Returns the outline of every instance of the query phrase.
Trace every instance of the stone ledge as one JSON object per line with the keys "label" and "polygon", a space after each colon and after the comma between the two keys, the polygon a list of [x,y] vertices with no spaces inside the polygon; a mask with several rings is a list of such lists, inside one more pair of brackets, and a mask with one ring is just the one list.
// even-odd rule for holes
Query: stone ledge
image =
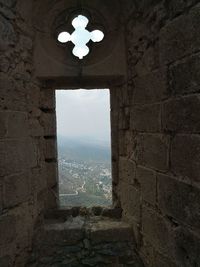
{"label": "stone ledge", "polygon": [[46,220],[44,229],[38,234],[36,242],[34,244],[34,249],[26,267],[47,267],[52,266],[56,267],[65,266],[67,267],[72,266],[76,267],[87,266],[104,267],[108,266],[113,267],[136,267],[134,266],[143,267],[143,265],[137,254],[133,236],[132,227],[128,224],[120,220],[105,218],[98,216],[78,216],[74,217],[70,216],[67,220],[60,219],[50,219]]}

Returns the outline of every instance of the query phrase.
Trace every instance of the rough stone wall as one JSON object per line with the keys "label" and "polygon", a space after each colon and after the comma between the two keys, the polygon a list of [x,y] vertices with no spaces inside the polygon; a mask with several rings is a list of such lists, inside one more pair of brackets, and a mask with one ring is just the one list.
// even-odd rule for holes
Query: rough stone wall
{"label": "rough stone wall", "polygon": [[60,266],[67,267],[82,267],[86,266],[101,267],[144,267],[135,250],[135,244],[133,241],[132,229],[129,224],[120,221],[98,216],[84,217],[80,216],[74,217],[70,216],[64,220],[60,220],[46,221],[45,227],[43,229],[35,239],[33,252],[30,257],[27,267],[56,267]]}
{"label": "rough stone wall", "polygon": [[113,108],[119,113],[118,119],[119,131],[119,180],[118,187],[124,218],[132,223],[139,252],[147,267],[174,266],[185,267],[200,266],[200,237],[199,232],[200,220],[199,216],[200,202],[200,186],[199,182],[200,160],[199,112],[200,108],[199,96],[200,86],[200,32],[199,28],[200,20],[200,6],[197,1],[126,1],[125,21],[126,31],[128,74],[128,84],[115,92],[118,99]]}
{"label": "rough stone wall", "polygon": [[43,142],[43,130],[39,122],[39,117],[41,116],[40,103],[40,92],[39,85],[34,77],[34,71],[32,61],[32,57],[34,46],[34,32],[30,22],[32,1],[0,0],[0,107],[0,267],[18,266],[22,267],[30,249],[35,227],[39,224],[46,190],[45,167],[45,160],[42,152]]}

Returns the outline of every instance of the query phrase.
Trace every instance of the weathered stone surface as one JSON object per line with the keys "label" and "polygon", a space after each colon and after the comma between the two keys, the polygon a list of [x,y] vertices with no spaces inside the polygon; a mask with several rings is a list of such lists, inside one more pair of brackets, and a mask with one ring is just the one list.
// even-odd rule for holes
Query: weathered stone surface
{"label": "weathered stone surface", "polygon": [[200,33],[200,30],[198,26],[200,22],[200,6],[198,5],[192,9],[189,14],[180,16],[175,19],[166,25],[162,30],[160,36],[160,64],[173,62],[187,55],[189,55],[193,52],[198,51],[200,47],[200,41],[199,37]]}
{"label": "weathered stone surface", "polygon": [[167,258],[164,256],[160,254],[156,254],[155,256],[154,263],[153,267],[162,267],[160,266],[165,267],[178,267],[176,263],[172,262],[172,259],[171,258]]}
{"label": "weathered stone surface", "polygon": [[55,91],[51,89],[43,89],[41,92],[40,103],[40,107],[43,109],[55,109]]}
{"label": "weathered stone surface", "polygon": [[84,233],[83,224],[84,226],[84,220],[80,217],[76,217],[75,219],[66,221],[67,222],[46,225],[45,229],[43,242],[44,242],[49,245],[66,245],[71,245],[75,244],[82,239],[83,239]]}
{"label": "weathered stone surface", "polygon": [[10,7],[14,6],[14,5],[16,2],[16,0],[0,0],[0,3],[8,7]]}
{"label": "weathered stone surface", "polygon": [[3,208],[3,182],[1,178],[0,180],[0,216],[2,214]]}
{"label": "weathered stone surface", "polygon": [[180,227],[178,227],[175,231],[175,253],[179,266],[187,267],[196,266],[194,265],[199,266],[200,264],[200,240],[198,236],[197,236],[192,232],[184,228]]}
{"label": "weathered stone surface", "polygon": [[149,46],[144,52],[142,59],[138,61],[138,62],[135,67],[137,75],[140,77],[144,76],[148,74],[152,71],[158,68],[159,66],[159,54],[158,45],[157,43],[153,46]]}
{"label": "weathered stone surface", "polygon": [[11,267],[11,260],[9,256],[3,256],[5,257],[0,257],[0,266],[3,267]]}
{"label": "weathered stone surface", "polygon": [[6,245],[11,243],[15,239],[16,231],[16,220],[14,216],[8,215],[7,214],[5,215],[0,217],[0,246],[6,246]]}
{"label": "weathered stone surface", "polygon": [[173,1],[167,1],[165,2],[166,8],[166,10],[170,17],[173,17],[178,15],[182,13],[189,7],[195,4],[196,3],[198,3],[198,0],[186,0],[188,1],[180,0],[175,0]]}
{"label": "weathered stone surface", "polygon": [[176,180],[168,176],[164,175],[158,175],[158,204],[163,213],[168,215],[174,218],[181,223],[183,223],[198,229],[200,226],[200,216],[199,212],[200,206],[200,190],[192,186]]}
{"label": "weathered stone surface", "polygon": [[[43,191],[46,190],[47,186],[47,174],[45,169],[45,165],[37,168],[33,168],[30,175],[31,185],[32,188],[30,189],[34,189],[35,192],[38,193]],[[55,184],[54,185],[55,187]],[[52,189],[52,186],[51,187]]]}
{"label": "weathered stone surface", "polygon": [[30,139],[23,139],[18,141],[14,140],[7,141],[5,142],[1,141],[0,144],[0,171],[1,175],[7,175],[25,170],[29,168],[30,167],[35,167],[37,164],[36,154],[35,149],[33,145],[30,141]]}
{"label": "weathered stone surface", "polygon": [[199,54],[192,57],[190,57],[176,65],[170,67],[169,71],[170,75],[170,90],[172,94],[176,95],[189,94],[193,93],[198,92],[200,91],[200,72],[199,68],[200,62],[200,56]]}
{"label": "weathered stone surface", "polygon": [[171,235],[169,226],[166,220],[162,216],[158,214],[154,211],[147,208],[148,207],[143,207],[142,218],[142,227],[145,238],[156,248],[160,251],[167,254],[168,255],[173,255],[173,249],[172,245],[173,243]]}
{"label": "weathered stone surface", "polygon": [[131,129],[141,132],[160,132],[161,126],[161,110],[160,105],[147,105],[141,106],[137,105],[132,108],[131,112],[130,125]]}
{"label": "weathered stone surface", "polygon": [[57,158],[57,154],[56,139],[54,138],[48,138],[44,140],[45,144],[45,148],[44,153],[45,159],[55,159]]}
{"label": "weathered stone surface", "polygon": [[40,123],[39,123],[38,119],[31,119],[33,120],[29,120],[29,132],[32,137],[37,137],[44,136],[44,130]]}
{"label": "weathered stone surface", "polygon": [[141,187],[141,195],[144,200],[153,205],[155,205],[156,201],[156,183],[157,183],[156,179],[156,175],[154,171],[140,167],[137,167],[136,174],[136,178],[138,181]]}
{"label": "weathered stone surface", "polygon": [[33,46],[33,42],[31,38],[27,36],[21,35],[20,38],[19,43],[20,41],[20,47],[22,51],[27,50],[31,50]]}
{"label": "weathered stone surface", "polygon": [[0,104],[0,108],[5,110],[9,109],[11,110],[22,111],[26,110],[27,106],[26,98],[26,94],[24,91],[23,84],[17,84],[14,80],[14,79],[9,77],[9,79],[4,73],[0,73],[0,85],[1,91]]}
{"label": "weathered stone surface", "polygon": [[58,178],[56,177],[58,176],[57,169],[57,163],[53,162],[47,162],[45,163],[46,167],[46,171],[47,181],[48,187],[50,187],[50,188],[56,185],[57,181]]}
{"label": "weathered stone surface", "polygon": [[129,127],[130,119],[130,115],[129,108],[122,108],[120,109],[119,118],[119,126],[118,124],[119,129],[124,130],[128,129]]}
{"label": "weathered stone surface", "polygon": [[56,134],[56,123],[55,114],[53,113],[47,113],[43,112],[41,118],[40,123],[41,121],[41,124],[44,128],[44,135],[47,136],[55,136]]}
{"label": "weathered stone surface", "polygon": [[165,171],[168,169],[169,145],[169,137],[164,135],[152,134],[141,134],[136,137],[136,147],[133,156],[137,163],[144,166],[163,171]]}
{"label": "weathered stone surface", "polygon": [[28,135],[28,117],[26,113],[20,112],[7,112],[5,111],[1,112],[0,110],[0,123],[1,127],[0,132],[0,137],[9,138],[20,138],[27,137]]}
{"label": "weathered stone surface", "polygon": [[90,229],[89,230],[89,235],[92,243],[96,244],[97,243],[106,242],[110,241],[109,242],[131,241],[132,239],[132,232],[131,228],[128,224],[121,222],[105,220],[106,221],[100,221],[92,224]]}
{"label": "weathered stone surface", "polygon": [[163,105],[163,116],[162,121],[163,129],[167,131],[173,132],[184,133],[199,133],[200,131],[200,123],[199,119],[200,113],[200,96],[195,95],[195,96],[184,97],[176,99],[173,99],[167,102]]}
{"label": "weathered stone surface", "polygon": [[9,61],[6,57],[2,56],[0,58],[0,71],[5,72],[5,74],[8,70],[10,66],[10,62]]}
{"label": "weathered stone surface", "polygon": [[5,18],[1,15],[0,16],[0,26],[1,30],[0,37],[0,50],[6,50],[9,45],[14,45],[17,39],[15,31],[11,23]]}
{"label": "weathered stone surface", "polygon": [[124,157],[120,157],[119,160],[119,179],[124,182],[130,184],[134,184],[135,175],[136,167],[136,163]]}
{"label": "weathered stone surface", "polygon": [[200,179],[200,137],[197,135],[178,135],[172,140],[171,153],[171,168],[172,172],[179,176],[184,177],[192,181],[199,181]]}
{"label": "weathered stone surface", "polygon": [[1,6],[0,9],[0,14],[2,15],[7,19],[14,19],[15,17],[15,15],[13,11],[5,6]]}
{"label": "weathered stone surface", "polygon": [[142,77],[136,78],[134,81],[135,85],[132,103],[135,104],[147,104],[158,102],[166,98],[168,94],[167,90],[165,72],[157,71],[155,71]]}
{"label": "weathered stone surface", "polygon": [[[132,238],[132,231],[130,225],[126,223],[118,221],[105,219],[98,217],[87,217],[82,218],[78,217],[73,219],[69,219],[65,222],[55,223],[50,226],[48,225],[45,229],[50,228],[57,232],[63,231],[63,224],[65,224],[65,230],[70,232],[70,229],[77,228],[77,221],[80,225],[80,221],[84,223],[85,232],[81,240],[77,240],[75,244],[65,243],[64,245],[62,236],[58,233],[57,237],[59,236],[56,242],[48,244],[47,240],[43,240],[41,234],[39,234],[34,245],[34,250],[27,266],[33,267],[36,264],[40,264],[45,267],[51,266],[96,266],[100,267],[107,266],[113,267],[130,266],[135,266],[142,267],[143,265],[135,250],[135,245]],[[53,238],[56,234],[48,231]],[[53,261],[55,265],[51,265]]]}
{"label": "weathered stone surface", "polygon": [[140,204],[141,206],[140,199],[140,192],[138,188],[136,188],[133,186],[123,182],[121,182],[120,185],[120,196],[121,204],[123,211],[124,215],[130,217],[128,216],[132,216],[136,222],[139,222],[140,220]]}
{"label": "weathered stone surface", "polygon": [[24,201],[27,201],[30,195],[30,178],[28,173],[19,173],[21,174],[12,175],[5,177],[4,192],[4,207],[7,208],[12,207],[19,204]]}

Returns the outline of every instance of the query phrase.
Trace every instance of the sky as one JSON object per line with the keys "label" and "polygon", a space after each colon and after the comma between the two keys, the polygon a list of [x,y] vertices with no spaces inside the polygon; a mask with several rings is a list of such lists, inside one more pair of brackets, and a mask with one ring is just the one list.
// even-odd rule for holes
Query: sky
{"label": "sky", "polygon": [[81,89],[77,90],[56,90],[56,104],[57,126],[57,135],[70,138],[82,138],[100,141],[103,142],[110,143],[110,94],[108,89],[100,89],[86,90]]}

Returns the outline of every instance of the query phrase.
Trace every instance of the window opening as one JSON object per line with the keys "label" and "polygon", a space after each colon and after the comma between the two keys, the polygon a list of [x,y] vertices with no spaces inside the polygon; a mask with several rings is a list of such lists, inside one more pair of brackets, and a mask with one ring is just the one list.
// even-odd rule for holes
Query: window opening
{"label": "window opening", "polygon": [[86,90],[80,89],[78,90],[56,90],[56,104],[57,126],[58,165],[59,183],[59,197],[61,206],[84,206],[88,207],[95,206],[108,206],[112,204],[112,189],[111,162],[110,105],[109,89],[100,89]]}
{"label": "window opening", "polygon": [[70,41],[74,44],[73,54],[80,59],[83,59],[89,52],[89,48],[87,45],[90,40],[94,42],[98,42],[102,41],[104,37],[104,33],[103,32],[99,30],[95,30],[91,32],[89,32],[86,28],[89,22],[88,18],[82,15],[79,15],[72,20],[72,24],[74,28],[75,29],[73,33],[71,34],[67,32],[61,32],[58,36],[58,41],[62,43],[66,43]]}

